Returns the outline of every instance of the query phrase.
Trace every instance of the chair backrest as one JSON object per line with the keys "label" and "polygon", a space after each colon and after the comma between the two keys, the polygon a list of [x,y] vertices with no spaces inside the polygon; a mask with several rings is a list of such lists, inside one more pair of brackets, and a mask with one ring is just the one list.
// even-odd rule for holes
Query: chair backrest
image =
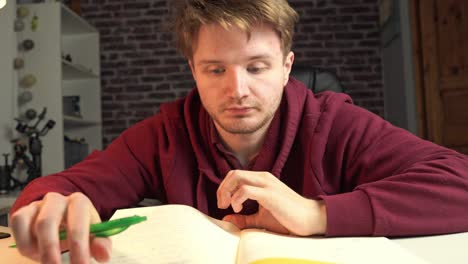
{"label": "chair backrest", "polygon": [[326,90],[337,92],[346,92],[336,75],[331,72],[323,70],[317,68],[309,67],[302,65],[293,65],[290,75],[296,79],[302,82],[310,89],[315,93],[319,93]]}

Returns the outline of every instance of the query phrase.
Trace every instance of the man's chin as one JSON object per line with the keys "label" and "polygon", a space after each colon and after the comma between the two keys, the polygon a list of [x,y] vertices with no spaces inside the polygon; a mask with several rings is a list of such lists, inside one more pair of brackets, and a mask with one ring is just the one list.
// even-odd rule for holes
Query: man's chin
{"label": "man's chin", "polygon": [[235,124],[221,124],[221,128],[227,132],[233,134],[250,134],[254,133],[260,129],[261,127],[262,126],[258,124],[252,125],[254,124],[242,124],[242,122],[239,122]]}

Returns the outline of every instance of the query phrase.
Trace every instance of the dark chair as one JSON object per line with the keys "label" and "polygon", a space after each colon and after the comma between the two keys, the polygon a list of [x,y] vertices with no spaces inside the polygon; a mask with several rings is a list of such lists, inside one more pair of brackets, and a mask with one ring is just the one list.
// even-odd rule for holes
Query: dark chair
{"label": "dark chair", "polygon": [[293,65],[290,75],[296,79],[304,83],[306,87],[310,89],[315,93],[319,93],[326,90],[337,92],[346,92],[336,75],[331,72],[315,68],[302,65]]}

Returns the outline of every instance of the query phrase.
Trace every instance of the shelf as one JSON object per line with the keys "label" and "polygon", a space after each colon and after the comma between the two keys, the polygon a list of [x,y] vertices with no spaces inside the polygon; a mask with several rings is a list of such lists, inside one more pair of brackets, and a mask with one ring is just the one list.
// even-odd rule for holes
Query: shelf
{"label": "shelf", "polygon": [[[47,117],[56,121],[56,125],[43,140],[43,145],[48,147],[42,149],[42,162],[43,176],[65,170],[64,138],[65,134],[71,138],[84,138],[89,145],[89,149],[102,150],[102,125],[100,65],[99,32],[82,18],[58,1],[34,1],[30,0],[26,2],[41,2],[19,5],[27,7],[31,15],[36,15],[39,19],[39,26],[35,33],[28,26],[21,33],[21,39],[34,39],[36,52],[28,52],[28,60],[23,71],[34,73],[40,81],[36,84],[38,93],[34,93],[34,100],[26,104],[18,105],[19,114],[30,108],[39,109],[47,105]],[[82,118],[69,111],[64,111],[64,96],[78,96],[80,100],[79,109]],[[73,58],[68,60],[63,57],[69,55]],[[0,50],[3,43],[0,36]]]}
{"label": "shelf", "polygon": [[74,12],[66,6],[62,4],[61,5],[61,10],[62,28],[61,30],[63,35],[82,34],[97,33],[98,31],[81,17]]}
{"label": "shelf", "polygon": [[71,63],[63,59],[62,60],[62,67],[63,65],[62,72],[62,78],[65,80],[84,79],[97,78],[100,77],[89,69],[87,69],[83,66]]}
{"label": "shelf", "polygon": [[89,120],[73,116],[70,116],[64,115],[64,126],[65,128],[82,127],[91,126],[100,125],[100,122],[92,120]]}

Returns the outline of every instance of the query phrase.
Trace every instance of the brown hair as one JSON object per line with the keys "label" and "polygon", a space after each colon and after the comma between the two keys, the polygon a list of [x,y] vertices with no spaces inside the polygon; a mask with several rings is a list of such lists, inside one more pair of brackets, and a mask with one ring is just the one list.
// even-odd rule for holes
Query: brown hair
{"label": "brown hair", "polygon": [[226,29],[232,26],[236,26],[250,34],[250,29],[256,24],[261,23],[270,24],[280,37],[282,51],[285,56],[288,54],[291,48],[294,31],[294,26],[299,17],[295,10],[289,6],[287,0],[176,0],[173,7],[174,15],[173,27],[176,34],[177,47],[184,56],[188,59],[192,59],[193,53],[193,48],[196,43],[199,30],[202,25],[209,24],[217,24]]}

